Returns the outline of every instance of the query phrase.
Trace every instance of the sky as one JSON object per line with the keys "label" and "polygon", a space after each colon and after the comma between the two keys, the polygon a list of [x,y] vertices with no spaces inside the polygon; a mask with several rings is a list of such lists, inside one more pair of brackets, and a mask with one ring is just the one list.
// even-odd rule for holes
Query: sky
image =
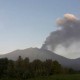
{"label": "sky", "polygon": [[74,14],[78,17],[80,17],[80,0],[0,0],[0,54],[2,54],[10,52],[17,49],[23,49],[31,47],[38,47],[40,48],[44,42],[46,38],[51,32],[56,30],[57,26],[56,28],[56,19],[63,16],[66,13],[70,13]]}

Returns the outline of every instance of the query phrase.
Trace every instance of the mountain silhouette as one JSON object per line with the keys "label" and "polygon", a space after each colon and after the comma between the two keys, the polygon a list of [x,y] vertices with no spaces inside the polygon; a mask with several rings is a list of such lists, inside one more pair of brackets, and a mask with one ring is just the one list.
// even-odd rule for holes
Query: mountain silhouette
{"label": "mountain silhouette", "polygon": [[36,48],[27,48],[29,49],[20,50],[16,50],[12,52],[5,54],[1,55],[0,58],[5,58],[5,57],[12,60],[17,60],[20,55],[23,59],[26,57],[27,57],[31,60],[29,61],[32,61],[36,59],[40,59],[38,60],[45,61],[47,59],[57,60],[60,64],[64,67],[72,68],[76,70],[80,70],[80,58],[74,59],[69,59],[59,55],[48,50]]}

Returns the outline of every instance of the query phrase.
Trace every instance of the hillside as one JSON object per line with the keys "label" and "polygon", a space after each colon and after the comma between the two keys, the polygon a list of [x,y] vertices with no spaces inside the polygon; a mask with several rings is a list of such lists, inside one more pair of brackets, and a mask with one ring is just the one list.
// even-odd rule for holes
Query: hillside
{"label": "hillside", "polygon": [[58,55],[57,54],[52,52],[48,50],[35,48],[27,48],[29,49],[20,50],[16,50],[14,51],[0,56],[2,58],[7,57],[9,59],[15,60],[20,56],[22,56],[22,58],[28,57],[30,60],[31,61],[36,60],[34,59],[39,59],[43,61],[47,59],[57,60],[61,65],[67,67],[72,68],[78,70],[80,70],[80,58],[76,59],[69,59],[62,56]]}

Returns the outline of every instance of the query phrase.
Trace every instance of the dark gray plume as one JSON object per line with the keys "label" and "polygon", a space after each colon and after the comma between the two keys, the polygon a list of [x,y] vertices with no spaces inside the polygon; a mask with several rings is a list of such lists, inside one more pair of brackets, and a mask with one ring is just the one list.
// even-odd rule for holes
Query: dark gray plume
{"label": "dark gray plume", "polygon": [[[71,14],[65,14],[63,18],[62,19],[58,19],[57,21],[58,29],[57,30],[53,32],[47,37],[45,42],[42,46],[43,49],[47,49],[54,52],[58,53],[69,58],[74,58],[80,57],[80,20],[78,18]],[[73,57],[72,56],[73,54]]]}

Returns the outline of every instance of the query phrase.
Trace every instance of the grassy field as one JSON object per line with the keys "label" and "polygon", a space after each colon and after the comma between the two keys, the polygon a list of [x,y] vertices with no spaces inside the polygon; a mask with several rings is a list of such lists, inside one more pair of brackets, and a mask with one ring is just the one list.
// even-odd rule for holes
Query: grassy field
{"label": "grassy field", "polygon": [[80,74],[71,74],[69,75],[55,75],[47,77],[41,77],[30,79],[27,80],[80,80]]}
{"label": "grassy field", "polygon": [[[28,79],[24,79],[27,80],[80,80],[80,74],[71,74],[69,75],[56,75],[44,77],[40,77]],[[3,78],[5,79],[0,79],[1,80],[25,80],[23,79],[14,79],[10,78],[12,79],[7,78],[9,79]]]}

